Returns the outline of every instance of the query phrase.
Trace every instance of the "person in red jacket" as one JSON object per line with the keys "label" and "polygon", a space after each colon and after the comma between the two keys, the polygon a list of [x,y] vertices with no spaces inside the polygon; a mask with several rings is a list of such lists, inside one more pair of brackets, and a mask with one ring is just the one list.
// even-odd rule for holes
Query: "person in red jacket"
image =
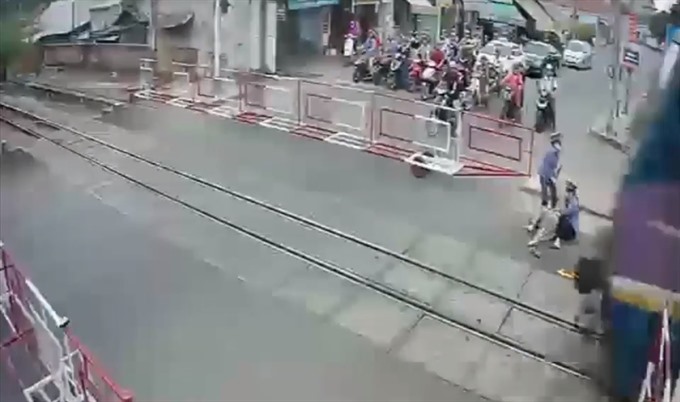
{"label": "person in red jacket", "polygon": [[519,116],[521,116],[521,111],[523,106],[524,92],[524,78],[521,67],[518,65],[514,65],[511,71],[503,80],[501,85],[510,87],[512,94],[513,105],[515,109],[512,114],[515,120],[519,120]]}
{"label": "person in red jacket", "polygon": [[441,67],[446,57],[444,52],[443,51],[440,47],[436,47],[431,53],[430,56],[430,60],[434,62],[439,67]]}

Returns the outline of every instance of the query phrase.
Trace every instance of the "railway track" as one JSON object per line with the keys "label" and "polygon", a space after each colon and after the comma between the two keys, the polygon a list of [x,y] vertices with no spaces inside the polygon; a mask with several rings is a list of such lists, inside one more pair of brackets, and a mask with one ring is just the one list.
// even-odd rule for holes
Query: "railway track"
{"label": "railway track", "polygon": [[492,297],[506,304],[509,309],[515,309],[565,331],[579,333],[585,329],[561,317],[454,276],[442,271],[431,265],[307,218],[241,193],[126,150],[100,139],[5,103],[0,103],[0,121],[33,137],[45,140],[107,171],[177,204],[192,212],[233,230],[265,245],[320,269],[331,273],[355,284],[372,290],[415,309],[432,318],[496,345],[551,366],[558,370],[583,379],[594,379],[592,375],[582,368],[555,357],[546,352],[531,349],[519,341],[497,332],[490,332],[455,318],[437,308],[382,281],[366,277],[353,270],[289,246],[250,228],[219,216],[207,210],[171,194],[120,169],[110,165],[69,145],[76,142],[59,140],[49,134],[59,130],[62,138],[64,133],[72,135],[77,142],[86,141],[94,145],[125,156],[141,163],[254,206],[284,219],[291,223],[311,229],[318,233],[337,238],[393,258],[411,267],[439,277],[450,283],[456,283]]}

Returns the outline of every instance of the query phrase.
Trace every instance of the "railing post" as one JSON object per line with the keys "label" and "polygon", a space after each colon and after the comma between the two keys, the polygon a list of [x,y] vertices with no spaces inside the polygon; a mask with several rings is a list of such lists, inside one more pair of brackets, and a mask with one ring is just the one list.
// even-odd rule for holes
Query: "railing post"
{"label": "railing post", "polygon": [[[370,94],[369,103],[370,116],[369,127],[369,139],[371,146],[377,144],[377,136],[374,131],[375,131],[375,127],[376,112],[375,110],[376,100],[375,98],[377,93],[373,92]],[[378,112],[378,118],[380,118],[380,114]]]}
{"label": "railing post", "polygon": [[297,79],[297,122],[298,126],[301,126],[302,124],[302,81],[301,79]]}

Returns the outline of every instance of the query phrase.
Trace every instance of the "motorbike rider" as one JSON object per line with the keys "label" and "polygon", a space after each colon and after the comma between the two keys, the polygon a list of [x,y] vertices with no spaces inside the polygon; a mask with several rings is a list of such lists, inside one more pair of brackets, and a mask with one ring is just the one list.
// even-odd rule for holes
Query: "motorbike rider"
{"label": "motorbike rider", "polygon": [[376,32],[371,29],[368,33],[367,39],[362,46],[365,56],[368,60],[369,71],[373,71],[373,64],[375,60],[379,55],[380,49],[380,45],[378,37]]}
{"label": "motorbike rider", "polygon": [[447,91],[453,92],[453,97],[455,100],[463,89],[464,89],[463,78],[455,62],[449,62],[445,67],[442,77],[442,81],[446,86]]}
{"label": "motorbike rider", "polygon": [[455,34],[451,33],[445,40],[444,45],[446,52],[446,57],[450,60],[454,60],[458,57],[459,51],[459,46],[457,38]]}
{"label": "motorbike rider", "polygon": [[477,77],[479,85],[478,89],[479,93],[479,97],[478,101],[481,103],[485,103],[490,91],[490,65],[487,58],[482,56],[477,64],[476,62],[473,69],[473,74]]}
{"label": "motorbike rider", "polygon": [[501,84],[504,87],[508,87],[511,91],[511,102],[509,114],[513,119],[518,121],[521,116],[521,112],[523,107],[524,91],[524,77],[521,65],[518,63],[513,65],[510,72],[504,78]]}
{"label": "motorbike rider", "polygon": [[438,68],[441,68],[446,58],[446,56],[443,50],[441,45],[439,46],[435,46],[435,47],[430,53],[430,60],[432,61],[436,64]]}
{"label": "motorbike rider", "polygon": [[[439,71],[443,68],[446,62],[446,57],[440,46],[436,46],[430,53],[430,63],[434,64],[434,68]],[[433,94],[435,88],[438,83],[436,78],[432,78],[427,80],[427,90],[429,95]]]}
{"label": "motorbike rider", "polygon": [[540,82],[539,83],[539,91],[544,91],[548,98],[548,111],[550,120],[554,126],[556,122],[556,111],[555,100],[557,88],[557,78],[555,70],[552,64],[548,63],[545,68]]}

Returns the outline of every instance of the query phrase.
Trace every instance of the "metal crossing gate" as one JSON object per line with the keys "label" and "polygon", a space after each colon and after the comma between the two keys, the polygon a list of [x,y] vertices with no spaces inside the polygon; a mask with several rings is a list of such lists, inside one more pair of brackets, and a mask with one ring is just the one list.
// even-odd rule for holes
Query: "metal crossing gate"
{"label": "metal crossing gate", "polygon": [[[199,109],[211,114],[278,129],[359,150],[404,161],[410,164],[451,175],[485,177],[521,177],[531,175],[534,141],[534,132],[531,128],[499,120],[486,115],[358,88],[303,79],[223,69],[217,77],[209,76],[192,81],[190,72],[196,66],[175,64],[178,68],[172,88],[161,94],[155,93],[156,99],[178,106]],[[140,77],[147,77],[149,61],[140,66]],[[186,96],[187,92],[194,94],[189,100]]]}

